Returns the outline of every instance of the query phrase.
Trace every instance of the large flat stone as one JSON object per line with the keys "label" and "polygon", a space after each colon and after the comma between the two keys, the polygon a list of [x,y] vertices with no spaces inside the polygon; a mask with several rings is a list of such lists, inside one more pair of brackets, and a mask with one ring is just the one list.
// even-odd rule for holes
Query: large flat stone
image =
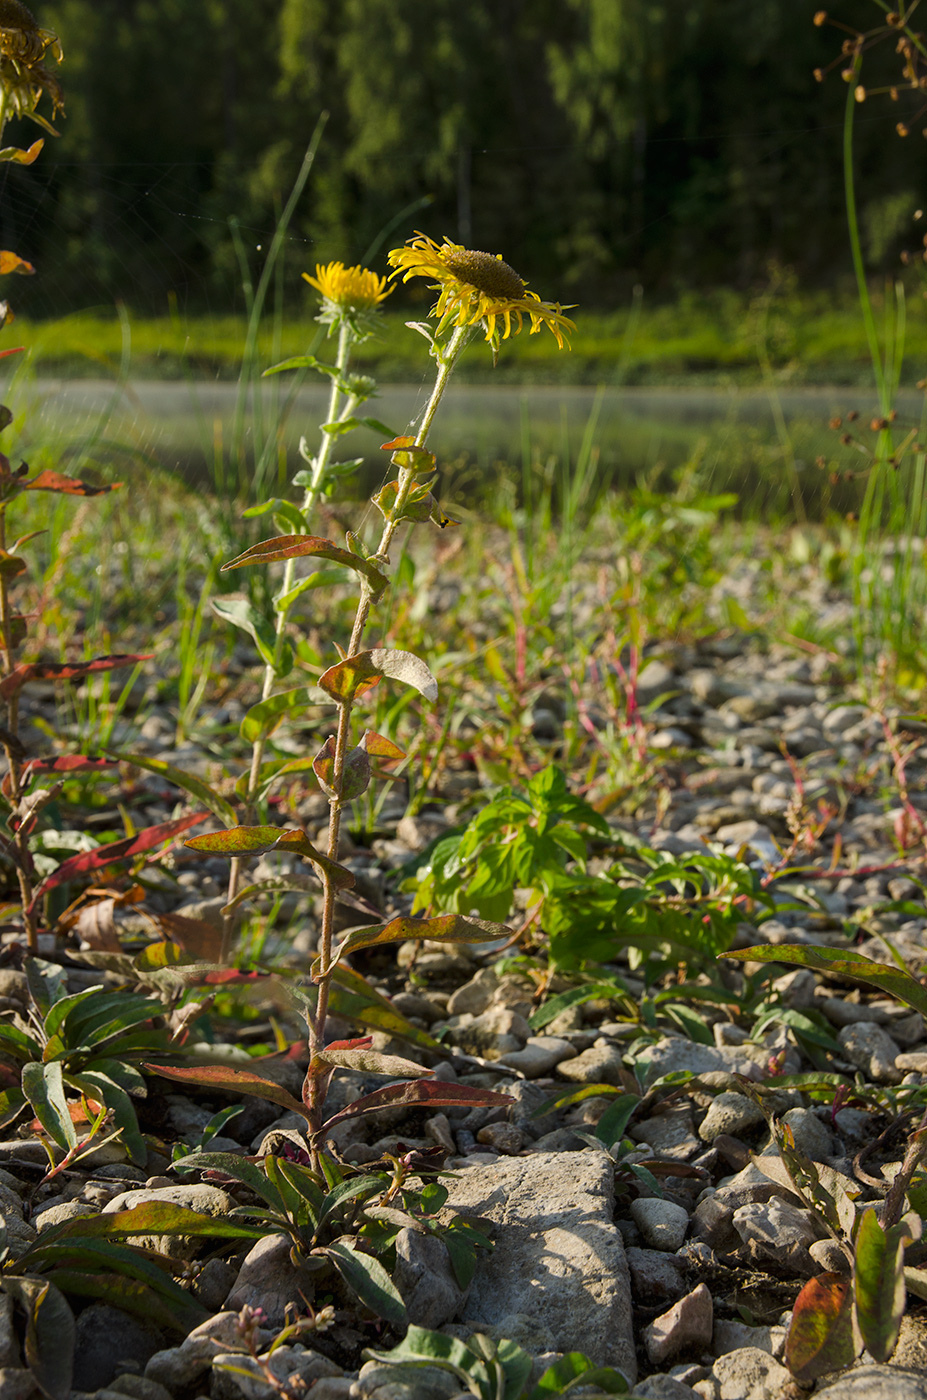
{"label": "large flat stone", "polygon": [[543,1153],[468,1169],[449,1185],[449,1206],[463,1214],[481,1216],[495,1222],[495,1249],[480,1256],[469,1297],[459,1321],[496,1338],[508,1337],[535,1354],[544,1351],[583,1351],[598,1365],[616,1366],[633,1382],[636,1376],[629,1274],[622,1238],[613,1223],[614,1203],[613,1165],[605,1153],[583,1152]]}

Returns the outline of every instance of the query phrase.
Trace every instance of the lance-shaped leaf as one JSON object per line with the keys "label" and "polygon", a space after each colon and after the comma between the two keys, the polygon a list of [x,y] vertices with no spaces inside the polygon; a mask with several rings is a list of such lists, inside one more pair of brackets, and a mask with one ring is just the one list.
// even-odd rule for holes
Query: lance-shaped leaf
{"label": "lance-shaped leaf", "polygon": [[362,736],[360,747],[364,748],[371,759],[378,759],[385,763],[390,763],[400,761],[406,758],[406,753],[391,740],[373,731],[368,731]]}
{"label": "lance-shaped leaf", "polygon": [[253,744],[261,738],[272,734],[284,719],[294,712],[306,709],[311,702],[306,687],[298,687],[288,691],[273,695],[250,708],[241,721],[240,736],[246,743]]}
{"label": "lance-shaped leaf", "polygon": [[277,676],[282,677],[289,673],[293,665],[293,649],[288,643],[284,646],[280,658],[276,656],[278,640],[273,624],[250,604],[246,598],[215,598],[211,600],[211,608],[222,618],[251,636],[265,664],[274,666]]}
{"label": "lance-shaped leaf", "polygon": [[422,660],[408,651],[377,649],[356,654],[333,666],[319,678],[319,686],[337,700],[352,700],[374,686],[384,677],[395,679],[417,690],[431,703],[438,699],[437,681]]}
{"label": "lance-shaped leaf", "polygon": [[898,966],[881,964],[856,953],[848,953],[840,949],[815,945],[763,945],[720,954],[731,959],[793,964],[849,980],[866,983],[898,999],[927,1016],[927,988]]}
{"label": "lance-shaped leaf", "polygon": [[305,1117],[305,1110],[301,1102],[279,1084],[252,1072],[225,1065],[178,1067],[147,1063],[143,1066],[147,1071],[178,1082],[221,1090],[228,1093],[248,1095],[264,1099]]}
{"label": "lance-shaped leaf", "polygon": [[809,1383],[831,1371],[851,1366],[862,1346],[855,1319],[853,1291],[850,1281],[844,1275],[828,1272],[808,1281],[796,1299],[786,1341],[785,1360],[793,1376],[802,1384]]}
{"label": "lance-shaped leaf", "polygon": [[905,1244],[910,1238],[906,1225],[896,1225],[885,1232],[873,1209],[862,1212],[855,1245],[854,1286],[858,1324],[864,1344],[877,1362],[887,1362],[896,1345],[905,1308],[905,1291],[903,1256]]}
{"label": "lance-shaped leaf", "polygon": [[366,1037],[355,1040],[331,1043],[313,1056],[307,1073],[317,1075],[336,1068],[345,1068],[367,1073],[384,1075],[396,1078],[407,1076],[415,1078],[430,1077],[434,1072],[417,1063],[399,1056],[383,1054],[371,1049],[372,1037]]}
{"label": "lance-shaped leaf", "polygon": [[104,485],[93,485],[51,470],[43,470],[34,478],[22,483],[21,490],[39,490],[84,497],[91,497],[112,492],[120,488],[123,483],[115,483]]}
{"label": "lance-shaped leaf", "polygon": [[[340,796],[343,802],[351,801],[362,795],[368,788],[371,774],[369,758],[365,748],[359,746],[345,754]],[[313,762],[313,769],[322,789],[329,796],[333,796],[334,792],[336,742],[334,736],[329,736],[325,743]]]}
{"label": "lance-shaped leaf", "polygon": [[73,1314],[63,1295],[53,1283],[37,1278],[15,1276],[4,1279],[4,1291],[13,1297],[26,1315],[26,1333],[24,1341],[24,1359],[34,1382],[46,1400],[67,1400],[71,1392],[76,1326]]}
{"label": "lance-shaped leaf", "polygon": [[65,663],[59,664],[35,662],[21,664],[0,682],[0,696],[7,700],[30,680],[69,680],[92,673],[109,671],[133,665],[152,659],[152,654],[116,654],[81,663]]}
{"label": "lance-shaped leaf", "polygon": [[381,1318],[400,1328],[405,1326],[408,1320],[405,1304],[382,1264],[372,1257],[354,1250],[342,1241],[337,1241],[327,1247],[315,1249],[312,1253],[329,1258],[345,1282],[363,1303]]}
{"label": "lance-shaped leaf", "polygon": [[117,765],[114,760],[99,758],[92,758],[81,755],[67,755],[60,757],[43,759],[39,758],[31,760],[25,765],[22,775],[23,779],[33,775],[52,774],[68,774],[82,772],[96,772],[114,769]]}
{"label": "lance-shaped leaf", "polygon": [[[333,1014],[361,1025],[384,1031],[427,1049],[440,1050],[439,1043],[423,1029],[416,1026],[365,980],[362,975],[344,964],[335,967],[330,992],[330,1008]],[[315,990],[307,996],[310,1005],[314,1005]]]}
{"label": "lance-shaped leaf", "polygon": [[467,1085],[451,1084],[436,1080],[419,1080],[388,1085],[357,1100],[327,1121],[320,1131],[320,1135],[327,1133],[337,1124],[350,1118],[392,1107],[414,1108],[473,1107],[487,1107],[491,1108],[508,1106],[513,1100],[510,1096],[489,1090]]}
{"label": "lance-shaped leaf", "polygon": [[111,750],[112,756],[119,761],[127,763],[162,777],[168,782],[187,792],[201,802],[220,820],[231,823],[235,822],[235,812],[231,805],[208,784],[196,776],[185,772],[161,760],[133,753]]}
{"label": "lance-shaped leaf", "polygon": [[30,909],[51,889],[90,873],[104,868],[112,863],[144,853],[173,838],[194,825],[206,820],[208,813],[197,813],[146,829],[134,836],[98,847],[70,858],[43,880],[36,890]]}
{"label": "lance-shaped leaf", "polygon": [[303,831],[269,826],[248,827],[240,826],[226,831],[210,833],[184,842],[190,848],[200,851],[237,857],[245,855],[262,855],[275,850],[284,850],[305,856],[329,876],[336,888],[351,888],[355,882],[351,872],[330,859],[311,844]]}
{"label": "lance-shaped leaf", "polygon": [[66,1150],[76,1147],[77,1137],[65,1096],[61,1062],[53,1062],[46,1064],[30,1063],[24,1066],[22,1074],[22,1088],[34,1110],[39,1122],[55,1143]]}
{"label": "lance-shaped leaf", "polygon": [[259,542],[231,561],[222,566],[223,573],[251,564],[275,562],[309,556],[316,557],[354,569],[366,578],[377,596],[388,586],[388,579],[374,564],[353,554],[325,538],[297,534],[280,536]]}
{"label": "lance-shaped leaf", "polygon": [[511,931],[507,926],[489,921],[465,918],[459,915],[449,914],[426,919],[407,917],[397,917],[387,923],[351,930],[342,941],[337,952],[337,959],[363,948],[413,940],[456,943],[476,943],[493,941],[511,936]]}
{"label": "lance-shaped leaf", "polygon": [[67,1220],[42,1232],[42,1243],[49,1243],[68,1238],[130,1238],[137,1235],[169,1235],[185,1237],[246,1238],[254,1239],[262,1237],[266,1232],[258,1228],[239,1223],[227,1217],[218,1217],[202,1214],[184,1206],[164,1201],[146,1201],[132,1208],[113,1213]]}
{"label": "lance-shaped leaf", "polygon": [[26,571],[27,567],[26,561],[21,557],[9,552],[4,549],[0,549],[0,573],[4,578],[13,579]]}
{"label": "lance-shaped leaf", "polygon": [[[292,875],[269,878],[255,883],[240,890],[233,899],[223,906],[222,913],[229,914],[242,903],[262,895],[276,895],[284,893],[318,893],[318,887],[313,882],[313,877],[309,875],[302,876]],[[198,954],[198,956],[218,956],[218,954]]]}

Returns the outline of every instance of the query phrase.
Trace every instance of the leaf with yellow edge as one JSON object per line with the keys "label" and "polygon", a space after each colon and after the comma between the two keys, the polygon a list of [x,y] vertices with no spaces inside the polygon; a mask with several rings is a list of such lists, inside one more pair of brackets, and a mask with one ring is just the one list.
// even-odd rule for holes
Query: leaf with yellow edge
{"label": "leaf with yellow edge", "polygon": [[328,539],[304,535],[289,535],[275,537],[256,544],[234,559],[222,566],[222,572],[230,571],[251,564],[275,562],[309,556],[323,558],[331,562],[346,566],[364,575],[374,591],[375,599],[379,597],[388,585],[388,578],[371,562],[341,548]]}
{"label": "leaf with yellow edge", "polygon": [[740,960],[792,964],[854,981],[866,983],[894,997],[927,1016],[927,988],[900,967],[876,962],[855,952],[819,945],[791,945],[783,944],[752,947],[720,954],[721,957]]}
{"label": "leaf with yellow edge", "polygon": [[351,888],[354,884],[354,876],[347,870],[316,849],[301,830],[266,826],[238,826],[225,831],[211,832],[183,843],[193,849],[211,854],[227,855],[232,858],[247,855],[262,855],[274,851],[284,850],[305,856],[315,865],[327,873],[337,888]]}

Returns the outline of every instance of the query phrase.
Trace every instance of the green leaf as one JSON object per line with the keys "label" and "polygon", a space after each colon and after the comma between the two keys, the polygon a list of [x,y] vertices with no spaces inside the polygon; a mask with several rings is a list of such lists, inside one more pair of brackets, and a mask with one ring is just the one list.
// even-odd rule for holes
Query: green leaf
{"label": "green leaf", "polygon": [[224,1065],[188,1067],[176,1067],[148,1063],[143,1067],[149,1072],[179,1082],[222,1090],[229,1093],[249,1095],[264,1099],[305,1117],[306,1111],[302,1103],[279,1084],[251,1072]]}
{"label": "green leaf", "polygon": [[219,1172],[243,1184],[274,1210],[283,1212],[283,1204],[278,1191],[268,1180],[265,1172],[242,1156],[230,1153],[198,1152],[178,1159],[172,1163],[173,1169],[182,1172],[192,1171]]}
{"label": "green leaf", "polygon": [[855,1323],[853,1290],[849,1279],[839,1273],[824,1273],[805,1284],[796,1300],[786,1340],[785,1359],[791,1374],[802,1384],[809,1383],[831,1371],[851,1366],[862,1346]]}
{"label": "green leaf", "polygon": [[158,775],[193,796],[221,821],[234,825],[236,818],[235,811],[227,801],[214,791],[212,787],[196,776],[186,773],[164,761],[142,755],[113,750],[106,750],[113,758]]}
{"label": "green leaf", "polygon": [[26,1330],[24,1342],[24,1359],[35,1384],[48,1400],[68,1400],[71,1391],[76,1329],[74,1316],[63,1295],[54,1284],[40,1279],[6,1276],[3,1283],[4,1291],[11,1295],[26,1314]]}
{"label": "green leaf", "polygon": [[396,1008],[353,969],[342,964],[334,969],[330,998],[331,1012],[366,1027],[385,1031],[427,1049],[440,1050],[438,1042],[422,1028],[415,1026]]}
{"label": "green leaf", "polygon": [[624,1138],[626,1128],[636,1109],[642,1101],[639,1096],[632,1094],[620,1094],[603,1113],[596,1126],[595,1135],[607,1148]]}
{"label": "green leaf", "polygon": [[[240,727],[240,736],[247,744],[254,744],[260,739],[273,733],[283,720],[296,711],[303,711],[310,703],[307,688],[298,687],[293,689],[273,695],[251,707],[242,719]],[[234,824],[234,814],[230,820]]]}
{"label": "green leaf", "polygon": [[164,1269],[137,1250],[104,1239],[76,1238],[45,1243],[41,1238],[18,1261],[25,1267],[54,1273],[55,1283],[63,1293],[105,1300],[154,1324],[177,1330],[185,1335],[208,1319],[210,1315],[190,1294],[179,1287]]}
{"label": "green leaf", "polygon": [[511,936],[511,930],[505,925],[483,920],[468,919],[456,914],[449,914],[427,919],[400,916],[387,923],[353,930],[347,934],[340,946],[339,957],[353,953],[363,948],[413,940],[471,944],[493,941]]}
{"label": "green leaf", "polygon": [[873,1209],[862,1211],[855,1244],[854,1285],[857,1320],[864,1344],[878,1363],[887,1361],[896,1346],[905,1307],[905,1291],[903,1257],[905,1242],[909,1237],[906,1227],[893,1227],[888,1232],[884,1231]]}
{"label": "green leaf", "polygon": [[88,1097],[101,1102],[112,1112],[114,1126],[120,1130],[120,1139],[129,1154],[130,1160],[136,1166],[144,1165],[147,1160],[148,1148],[140,1130],[134,1105],[125,1090],[104,1074],[92,1067],[79,1074],[69,1074],[66,1079],[69,1084]]}
{"label": "green leaf", "polygon": [[298,533],[304,533],[306,529],[306,521],[300,510],[292,502],[277,498],[273,498],[251,507],[242,512],[243,518],[258,518],[273,511],[276,520],[281,519]]}
{"label": "green leaf", "polygon": [[0,1093],[0,1128],[4,1127],[15,1120],[22,1112],[28,1101],[21,1089],[14,1087]]}
{"label": "green leaf", "polygon": [[126,1210],[67,1220],[42,1232],[41,1242],[50,1244],[69,1239],[119,1239],[139,1235],[257,1239],[262,1238],[266,1231],[237,1223],[229,1218],[202,1214],[180,1205],[163,1201],[148,1201]]}
{"label": "green leaf", "polygon": [[602,998],[614,1000],[624,1000],[629,996],[626,989],[621,983],[617,982],[596,983],[582,987],[573,988],[552,997],[528,1019],[533,1030],[540,1030],[559,1015],[562,1011],[589,1001]]}
{"label": "green leaf", "polygon": [[927,1016],[927,989],[908,973],[897,966],[880,964],[857,953],[848,953],[839,949],[815,945],[763,945],[720,954],[724,957],[740,960],[793,964],[873,986]]}
{"label": "green leaf", "polygon": [[562,1396],[578,1385],[591,1389],[595,1388],[608,1394],[625,1395],[630,1391],[627,1378],[615,1369],[607,1367],[598,1367],[583,1354],[578,1352],[572,1352],[564,1355],[543,1373],[529,1395],[528,1400],[550,1400],[550,1397]]}
{"label": "green leaf", "polygon": [[302,830],[267,826],[248,827],[239,826],[223,832],[212,832],[184,843],[192,849],[235,857],[246,855],[262,855],[275,850],[291,851],[304,856],[327,874],[336,888],[351,888],[355,882],[354,875],[344,867],[331,860],[312,845]]}
{"label": "green leaf", "polygon": [[275,537],[258,543],[221,567],[223,573],[251,564],[275,562],[303,557],[316,557],[348,567],[363,575],[372,589],[375,602],[388,585],[389,580],[376,565],[353,554],[327,539],[300,534]]}
{"label": "green leaf", "polygon": [[384,677],[395,679],[417,690],[430,702],[436,702],[438,697],[437,682],[425,663],[413,654],[407,651],[378,649],[358,653],[333,666],[319,678],[319,686],[337,700],[351,700],[364,693]]}
{"label": "green leaf", "polygon": [[293,664],[292,648],[288,644],[284,646],[279,666],[275,656],[277,640],[274,627],[267,619],[259,615],[246,599],[214,599],[210,600],[212,608],[220,617],[249,634],[254,641],[265,664],[273,666],[278,677],[288,674]]}
{"label": "green leaf", "polygon": [[61,1062],[53,1062],[46,1064],[29,1063],[23,1067],[22,1088],[42,1126],[56,1144],[66,1150],[77,1147],[77,1136],[66,1101]]}
{"label": "green leaf", "polygon": [[38,1058],[41,1054],[41,1048],[36,1040],[15,1026],[4,1023],[0,1025],[0,1051],[13,1055],[18,1059]]}
{"label": "green leaf", "polygon": [[381,1264],[370,1256],[357,1252],[341,1241],[337,1241],[328,1246],[312,1251],[330,1258],[345,1282],[365,1305],[379,1317],[398,1327],[406,1326],[408,1320],[405,1305],[388,1274]]}

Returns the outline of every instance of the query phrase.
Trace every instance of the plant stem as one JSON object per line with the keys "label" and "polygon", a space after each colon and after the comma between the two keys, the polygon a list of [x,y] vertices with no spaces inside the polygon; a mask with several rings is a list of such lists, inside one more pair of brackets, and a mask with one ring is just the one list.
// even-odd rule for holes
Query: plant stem
{"label": "plant stem", "polygon": [[[309,1049],[313,1056],[323,1048],[332,976],[336,965],[332,960],[336,887],[328,871],[322,873],[323,901],[319,946],[318,999],[314,1016],[310,1022]],[[331,783],[330,814],[327,854],[330,860],[338,862],[342,818],[345,802],[343,797],[345,769],[350,739],[353,695],[340,701]],[[416,447],[424,447],[453,370],[471,334],[470,326],[458,326],[454,331],[446,347],[436,353],[439,371],[415,441]],[[395,501],[385,522],[375,558],[387,564],[389,549],[416,481],[415,469],[400,466]],[[363,580],[346,660],[360,653],[372,599],[372,593],[367,579]],[[323,1102],[313,1104],[310,1110],[311,1137],[321,1129]],[[313,1167],[318,1168],[318,1150],[312,1146]]]}
{"label": "plant stem", "polygon": [[[331,424],[351,417],[359,401],[351,394],[342,406],[341,378],[347,369],[355,333],[343,322],[340,331],[336,364],[339,374],[333,377],[326,423]],[[301,509],[307,528],[323,488],[334,445],[339,435],[334,431],[325,431],[314,461],[311,480],[305,491]],[[281,670],[286,631],[292,604],[288,602],[278,606],[273,657],[265,666],[261,698],[266,701],[273,692]],[[246,801],[246,820],[250,819],[260,786],[260,773],[267,741],[266,735],[260,734],[253,745]],[[231,861],[226,903],[232,903],[238,892],[241,875],[241,860],[236,858]],[[234,915],[228,914],[223,921],[221,960],[226,962],[230,952]],[[295,575],[295,558],[286,562],[283,580],[279,596],[284,599],[292,591]]]}

